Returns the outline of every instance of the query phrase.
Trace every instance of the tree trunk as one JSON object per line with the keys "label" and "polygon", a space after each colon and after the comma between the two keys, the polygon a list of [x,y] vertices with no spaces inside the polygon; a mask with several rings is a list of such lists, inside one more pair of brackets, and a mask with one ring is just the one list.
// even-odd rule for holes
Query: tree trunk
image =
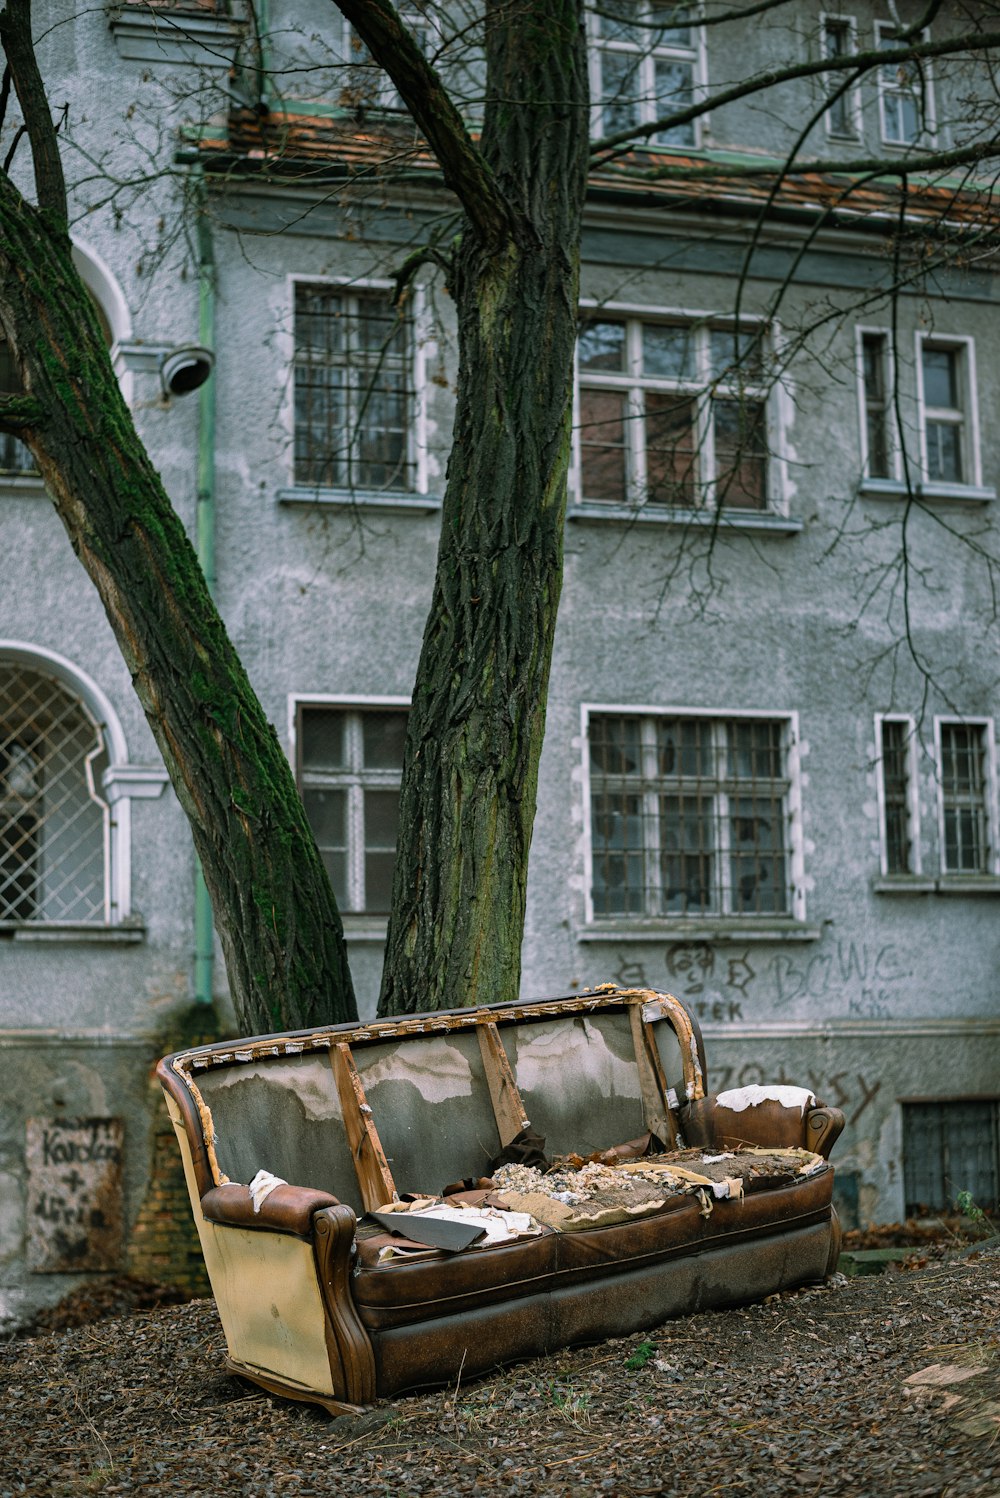
{"label": "tree trunk", "polygon": [[[112,370],[89,297],[72,263],[69,238],[55,213],[34,209],[0,173],[0,301],[5,329],[24,375],[27,399],[7,406],[34,455],[76,552],[95,583],[192,832],[209,889],[239,1023],[252,1032],[348,1020],[357,1015],[340,917],[286,757],[258,701],[209,594],[193,549],[135,431]],[[41,413],[35,425],[24,423],[33,402]]]}
{"label": "tree trunk", "polygon": [[580,227],[586,180],[588,102],[582,7],[576,0],[528,0],[515,7],[492,3],[487,18],[487,97],[481,150],[509,210],[507,230],[498,237],[466,215],[451,288],[457,304],[460,356],[457,411],[433,597],[416,679],[404,758],[399,841],[380,1012],[393,1013],[514,999],[518,994],[527,872],[552,649],[561,582],[578,295]]}

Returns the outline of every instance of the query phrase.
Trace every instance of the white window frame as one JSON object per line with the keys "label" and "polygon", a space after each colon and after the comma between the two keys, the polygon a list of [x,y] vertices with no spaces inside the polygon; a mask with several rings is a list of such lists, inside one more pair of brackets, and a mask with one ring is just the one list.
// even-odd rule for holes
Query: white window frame
{"label": "white window frame", "polygon": [[[883,878],[900,879],[919,875],[922,871],[916,723],[912,715],[897,713],[876,713],[875,718],[875,749],[876,790],[879,822],[880,871]],[[888,829],[884,766],[884,747],[883,728],[886,723],[903,724],[906,730],[905,762],[907,833],[911,855],[911,867],[906,870],[890,870],[888,855]]]}
{"label": "white window frame", "polygon": [[[732,320],[717,312],[645,306],[633,303],[603,302],[581,298],[581,315],[599,314],[593,319],[625,322],[627,372],[580,372],[578,343],[574,358],[574,436],[570,484],[576,504],[611,513],[622,510],[682,515],[695,511],[715,513],[717,509],[714,439],[714,426],[710,413],[712,397],[730,398],[739,393],[763,404],[766,463],[764,503],[761,508],[723,506],[721,513],[733,517],[783,515],[784,455],[778,443],[775,392],[765,381],[745,384],[740,392],[734,381],[712,381],[710,333],[733,331]],[[694,505],[690,507],[646,500],[645,423],[642,417],[641,392],[645,390],[692,395],[696,399],[695,436],[696,476]],[[583,389],[615,389],[628,393],[630,413],[626,438],[626,497],[624,503],[587,497],[583,490],[580,394]],[[696,370],[692,379],[646,376],[641,373],[641,328],[642,324],[687,325],[694,334]],[[779,340],[779,329],[754,316],[741,318],[741,332],[761,332],[764,353],[773,351]]]}
{"label": "white window frame", "polygon": [[[899,484],[902,476],[901,461],[902,454],[896,412],[896,381],[897,375],[894,339],[891,330],[881,326],[862,324],[855,327],[855,350],[860,446],[865,484],[873,486],[883,483]],[[886,438],[888,446],[889,472],[887,476],[872,476],[869,470],[867,403],[863,345],[865,337],[877,337],[884,341],[886,398],[888,416]]]}
{"label": "white window frame", "polygon": [[[23,669],[51,676],[80,702],[103,739],[108,762],[99,790],[89,775],[91,797],[102,807],[104,847],[104,926],[112,928],[132,921],[131,894],[131,803],[133,799],[157,799],[170,778],[162,765],[141,765],[130,762],[124,731],[112,703],[96,681],[69,659],[45,647],[24,641],[0,638],[0,658]],[[59,925],[41,919],[24,922],[23,935],[29,935],[32,929],[58,931]],[[87,929],[100,931],[100,924],[87,922]]]}
{"label": "white window frame", "polygon": [[295,369],[296,351],[295,314],[295,287],[302,285],[325,287],[359,295],[394,292],[395,283],[385,278],[312,275],[292,272],[286,279],[286,331],[280,343],[287,373],[286,428],[288,435],[288,471],[292,488],[281,491],[280,497],[303,496],[343,496],[353,502],[406,507],[407,498],[428,494],[428,455],[427,368],[438,352],[430,320],[428,299],[423,284],[414,283],[409,312],[409,374],[411,379],[406,462],[412,476],[412,488],[396,490],[351,489],[340,486],[299,485],[295,478]]}
{"label": "white window frame", "polygon": [[[343,16],[343,50],[346,66],[357,70],[371,86],[370,92],[361,102],[361,108],[409,117],[409,111],[388,74],[375,63],[349,21]],[[417,11],[401,8],[398,16],[420,45],[421,33],[434,37],[437,43],[433,48],[421,47],[425,55],[433,57],[442,40],[431,18]]]}
{"label": "white window frame", "polygon": [[[888,94],[907,95],[907,90],[890,86],[885,79],[884,65],[880,65],[876,70],[879,116],[880,141],[884,147],[904,151],[909,150],[922,139],[929,145],[937,136],[935,88],[932,68],[929,59],[924,59],[922,65],[925,81],[925,95],[926,111],[922,119],[922,126],[913,140],[900,140],[890,137],[887,132],[885,101]],[[893,20],[876,20],[875,25],[875,49],[881,51],[884,37],[888,34],[899,32],[899,27]],[[930,40],[929,30],[924,29],[917,40],[920,45]]]}
{"label": "white window frame", "polygon": [[[952,492],[982,488],[982,464],[980,442],[975,350],[975,340],[970,336],[918,331],[916,335],[916,373],[921,465],[925,488]],[[948,410],[927,407],[925,400],[923,361],[924,349],[929,346],[959,353],[958,378],[963,406]],[[962,481],[942,480],[929,480],[927,433],[927,420],[944,420],[961,427]]]}
{"label": "white window frame", "polygon": [[[1000,852],[997,835],[997,770],[994,720],[990,717],[942,715],[934,718],[935,756],[937,770],[938,800],[939,867],[942,881],[948,881],[1000,875]],[[983,794],[988,856],[982,869],[974,871],[946,868],[946,850],[942,731],[943,725],[956,725],[979,730],[983,740],[985,771]]]}
{"label": "white window frame", "polygon": [[[581,716],[584,882],[584,919],[586,925],[647,928],[700,929],[721,923],[735,923],[747,929],[781,927],[806,921],[806,901],[799,721],[797,712],[748,709],[711,709],[628,703],[582,703]],[[687,717],[721,724],[740,719],[765,720],[782,723],[788,788],[785,807],[787,912],[750,914],[723,911],[693,915],[673,914],[624,914],[595,916],[593,897],[594,857],[590,755],[590,719],[618,715],[642,719]],[[724,838],[720,837],[720,846],[713,850],[717,856],[725,856]]]}
{"label": "white window frame", "polygon": [[[370,912],[357,899],[364,891],[364,864],[365,850],[363,808],[364,789],[399,788],[400,776],[394,771],[376,769],[359,771],[348,768],[342,774],[336,788],[348,790],[345,823],[347,850],[347,881],[349,897],[342,915],[356,919],[384,919],[385,912]],[[347,733],[360,734],[361,714],[382,710],[410,712],[411,700],[409,696],[363,696],[359,695],[298,692],[288,695],[288,755],[300,793],[305,788],[300,777],[298,735],[298,711],[300,707],[323,707],[334,708],[352,716]]]}
{"label": "white window frame", "polygon": [[[589,6],[586,18],[591,97],[591,132],[595,140],[616,132],[605,126],[602,98],[602,53],[640,55],[640,93],[637,126],[652,123],[658,118],[655,82],[655,67],[657,59],[691,64],[691,103],[696,104],[707,95],[706,47],[703,27],[696,18],[691,20],[692,41],[690,47],[666,44],[643,50],[640,44],[600,36],[600,16]],[[642,149],[698,150],[708,121],[707,114],[690,121],[694,138],[688,143],[657,142],[653,137],[637,142]],[[698,4],[687,7],[694,17],[698,14]]]}
{"label": "white window frame", "polygon": [[[827,137],[835,141],[860,139],[862,131],[861,93],[859,84],[854,83],[842,97],[843,106],[850,119],[850,127],[847,133],[833,129],[830,111],[825,111],[824,120]],[[829,53],[826,45],[829,26],[845,27],[848,46],[845,56],[855,55],[858,50],[858,29],[856,16],[824,11],[819,16],[819,45],[821,58],[828,61],[833,54]],[[844,75],[839,70],[823,81],[826,88],[841,83]]]}

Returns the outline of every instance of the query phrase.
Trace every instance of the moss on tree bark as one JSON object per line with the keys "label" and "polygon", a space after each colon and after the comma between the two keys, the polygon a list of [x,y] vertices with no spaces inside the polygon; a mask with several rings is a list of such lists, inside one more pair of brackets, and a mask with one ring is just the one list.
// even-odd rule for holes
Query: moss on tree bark
{"label": "moss on tree bark", "polygon": [[527,874],[550,665],[561,583],[579,276],[579,240],[586,179],[588,102],[581,6],[573,0],[530,0],[517,8],[491,6],[487,20],[487,97],[481,146],[484,190],[499,193],[503,217],[466,214],[451,286],[458,312],[460,355],[457,408],[434,589],[414,690],[404,759],[398,851],[380,1010],[391,1013],[512,999],[518,995]]}
{"label": "moss on tree bark", "polygon": [[49,205],[36,210],[0,172],[0,298],[4,327],[24,375],[28,401],[15,402],[10,427],[28,442],[75,550],[97,588],[191,829],[210,892],[237,1015],[246,1031],[264,1031],[346,1020],[357,1014],[339,914],[289,766],[213,604],[196,555],[135,430],[119,389],[87,291],[73,265],[65,218]]}

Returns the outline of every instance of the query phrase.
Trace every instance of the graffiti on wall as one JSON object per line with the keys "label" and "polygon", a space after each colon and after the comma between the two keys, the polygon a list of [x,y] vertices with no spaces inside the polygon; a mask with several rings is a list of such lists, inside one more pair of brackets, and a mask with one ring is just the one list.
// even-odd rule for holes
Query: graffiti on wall
{"label": "graffiti on wall", "polygon": [[[764,1007],[770,1014],[802,1001],[823,1001],[823,1012],[868,1019],[890,1018],[905,995],[910,972],[896,943],[873,944],[829,937],[807,953],[782,951],[758,953],[750,948],[720,950],[707,942],[686,942],[670,944],[664,955],[666,986],[686,1003],[702,1022],[726,1024],[758,1017]],[[624,986],[661,986],[665,979],[646,963],[631,957],[622,960],[613,977]]]}
{"label": "graffiti on wall", "polygon": [[114,1269],[121,1265],[123,1246],[123,1124],[120,1118],[35,1119],[27,1120],[26,1158],[27,1182],[28,1262],[31,1271],[57,1273]]}
{"label": "graffiti on wall", "polygon": [[771,1084],[807,1086],[822,1104],[843,1109],[849,1125],[854,1125],[872,1103],[881,1090],[882,1080],[869,1081],[864,1074],[841,1071],[829,1074],[808,1068],[799,1071],[795,1078],[787,1076],[783,1065],[752,1059],[738,1065],[713,1065],[711,1073],[712,1092],[722,1092],[729,1088]]}

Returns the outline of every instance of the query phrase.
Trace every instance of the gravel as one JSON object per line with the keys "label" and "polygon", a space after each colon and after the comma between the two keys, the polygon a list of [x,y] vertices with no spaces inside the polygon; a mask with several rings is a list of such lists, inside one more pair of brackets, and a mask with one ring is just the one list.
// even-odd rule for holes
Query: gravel
{"label": "gravel", "polygon": [[183,1494],[299,1498],[309,1495],[554,1494],[561,1498],[740,1495],[876,1498],[1000,1498],[1000,1250],[990,1247],[903,1272],[846,1280],[770,1298],[765,1304],[677,1320],[638,1336],[553,1355],[465,1385],[386,1402],[362,1417],[332,1420],[316,1408],[273,1398],[222,1372],[224,1341],[212,1301],[140,1311],[89,1325],[11,1341],[2,1348],[4,1389],[0,1495],[144,1494],[144,1498]]}

